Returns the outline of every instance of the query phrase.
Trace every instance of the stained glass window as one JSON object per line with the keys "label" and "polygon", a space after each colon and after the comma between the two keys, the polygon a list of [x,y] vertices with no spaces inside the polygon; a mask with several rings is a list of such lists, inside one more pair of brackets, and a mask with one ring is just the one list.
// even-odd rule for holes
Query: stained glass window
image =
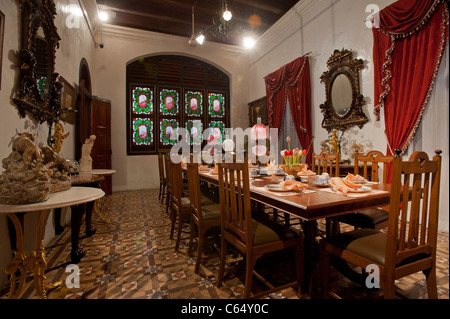
{"label": "stained glass window", "polygon": [[187,120],[186,123],[186,130],[189,134],[189,141],[190,145],[200,145],[202,144],[203,136],[202,134],[203,130],[203,124],[201,120]]}
{"label": "stained glass window", "polygon": [[175,89],[160,89],[160,114],[164,116],[173,115],[178,115],[179,111],[179,91]]}
{"label": "stained glass window", "polygon": [[225,97],[223,94],[217,93],[209,93],[208,96],[208,105],[209,115],[212,117],[224,117],[225,115]]}
{"label": "stained glass window", "polygon": [[211,121],[209,125],[209,135],[213,135],[217,137],[218,139],[218,144],[222,144],[223,140],[224,140],[224,136],[225,122],[221,121]]}
{"label": "stained glass window", "polygon": [[149,115],[153,114],[153,91],[151,88],[143,87],[133,87],[132,92],[132,110],[134,114],[142,114]]}
{"label": "stained glass window", "polygon": [[203,107],[202,109],[203,101],[203,96],[202,92],[185,91],[185,114],[189,116],[201,116],[203,113]]}
{"label": "stained glass window", "polygon": [[175,119],[161,119],[160,122],[160,145],[167,146],[173,145],[177,143],[178,139],[178,135],[177,130],[179,126],[179,121]]}
{"label": "stained glass window", "polygon": [[183,56],[165,55],[154,55],[138,59],[126,65],[127,82],[127,101],[126,105],[127,113],[127,155],[150,155],[168,151],[182,139],[192,148],[206,145],[205,135],[209,136],[209,132],[216,134],[219,143],[223,143],[224,137],[225,123],[229,123],[229,78],[224,72],[209,64],[199,60]]}
{"label": "stained glass window", "polygon": [[135,118],[134,118],[132,122],[133,124],[133,133],[132,137],[134,146],[135,145],[144,145],[148,146],[153,145],[154,140],[153,137],[153,122],[151,119]]}

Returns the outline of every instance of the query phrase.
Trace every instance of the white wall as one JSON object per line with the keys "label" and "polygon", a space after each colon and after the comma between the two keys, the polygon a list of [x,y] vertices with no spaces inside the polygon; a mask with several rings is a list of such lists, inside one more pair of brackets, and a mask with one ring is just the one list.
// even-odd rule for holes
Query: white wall
{"label": "white wall", "polygon": [[[323,118],[319,105],[325,102],[325,86],[320,81],[320,77],[327,69],[326,62],[336,49],[351,49],[354,53],[354,57],[365,61],[365,68],[360,72],[361,92],[365,96],[366,105],[362,108],[370,120],[362,129],[356,128],[350,130],[344,134],[350,140],[358,142],[370,149],[386,150],[384,135],[384,118],[376,122],[372,113],[373,109],[373,97],[372,30],[366,27],[364,21],[369,14],[366,10],[366,6],[374,1],[368,0],[364,1],[342,0],[335,1],[325,0],[306,0],[299,3],[258,40],[256,49],[251,57],[250,64],[251,83],[252,83],[250,100],[266,95],[263,78],[280,67],[309,52],[311,85],[312,117],[312,123],[314,134],[314,148],[316,152],[320,152],[320,142],[328,138],[328,132],[320,126]],[[394,1],[377,1],[381,9]],[[346,158],[344,153],[342,158]]]}
{"label": "white wall", "polygon": [[[328,138],[327,131],[321,127],[323,116],[319,107],[325,100],[325,86],[320,81],[320,77],[327,69],[326,62],[335,49],[350,49],[354,51],[354,58],[364,59],[365,67],[360,73],[361,94],[365,97],[366,105],[362,108],[370,120],[360,129],[356,127],[346,131],[343,137],[351,143],[361,143],[367,151],[374,149],[385,152],[387,147],[384,131],[384,114],[382,110],[380,121],[376,121],[373,114],[374,102],[374,93],[372,53],[373,43],[372,30],[366,27],[365,20],[371,12],[366,12],[366,7],[374,2],[370,0],[304,0],[299,3],[260,38],[255,49],[250,57],[250,101],[266,95],[263,77],[304,54],[311,52],[310,59],[311,92],[312,98],[312,121],[315,151],[320,153],[320,142]],[[448,71],[444,73],[445,65],[436,81],[436,85],[439,89],[441,99],[431,98],[427,109],[437,110],[431,125],[429,119],[422,135],[432,135],[426,138],[422,149],[432,156],[435,148],[440,148],[444,151],[441,188],[441,200],[439,230],[448,232],[449,223],[448,188],[448,147],[449,141],[448,130],[448,117],[444,115],[440,118],[438,114],[449,114],[441,111],[444,108],[448,109]],[[382,0],[376,2],[380,10],[394,2],[393,0]],[[409,156],[413,150],[411,146],[405,157]],[[436,119],[442,119],[437,126]],[[448,45],[447,47],[446,59],[448,59]],[[434,117],[425,116],[426,120]],[[347,155],[343,154],[344,160]],[[418,133],[415,139],[419,138]]]}
{"label": "white wall", "polygon": [[231,123],[232,127],[248,128],[248,104],[250,100],[248,92],[248,53],[232,46],[205,42],[203,46],[189,47],[187,38],[163,35],[151,32],[144,32],[105,25],[103,30],[100,29],[97,35],[98,41],[104,44],[104,49],[97,48],[95,52],[96,66],[94,70],[95,76],[96,95],[101,98],[111,100],[112,107],[111,118],[113,128],[111,137],[112,151],[112,168],[118,172],[112,176],[113,186],[113,192],[134,189],[159,188],[159,177],[157,156],[126,156],[126,65],[131,62],[141,57],[152,55],[172,54],[192,57],[210,63],[225,72],[230,78],[230,89]]}
{"label": "white wall", "polygon": [[[57,5],[56,27],[62,39],[57,53],[56,70],[72,84],[78,83],[78,71],[80,60],[84,57],[89,63],[94,95],[112,101],[112,165],[117,172],[113,177],[113,191],[158,187],[158,173],[156,156],[126,156],[126,64],[142,56],[161,54],[173,54],[190,56],[212,64],[227,73],[231,80],[231,126],[246,128],[248,124],[248,103],[265,95],[263,77],[311,50],[310,58],[313,112],[312,117],[315,140],[314,147],[319,150],[319,142],[327,138],[327,132],[321,128],[322,115],[318,106],[326,100],[324,86],[320,81],[320,76],[326,69],[326,62],[335,49],[353,49],[356,57],[366,61],[365,68],[361,72],[361,91],[366,101],[365,112],[370,120],[362,129],[352,129],[348,134],[350,139],[363,144],[369,149],[386,150],[384,135],[384,119],[375,122],[373,113],[372,31],[365,27],[364,21],[367,17],[366,6],[374,2],[369,0],[303,0],[260,39],[251,54],[238,48],[206,42],[204,46],[195,48],[189,46],[186,38],[159,35],[154,33],[133,31],[123,28],[105,27],[102,34],[97,33],[97,41],[105,43],[103,49],[95,48],[86,22],[81,18],[79,28],[68,28],[66,23],[68,18],[67,5],[79,3],[75,0],[58,0]],[[7,157],[11,151],[10,142],[16,131],[31,131],[37,134],[38,141],[45,143],[48,129],[45,124],[39,125],[28,118],[21,119],[16,108],[12,102],[19,79],[16,54],[19,49],[21,19],[18,0],[1,0],[0,9],[5,15],[5,34],[3,52],[0,98],[0,159]],[[0,214],[0,269],[5,269],[11,255],[6,216]],[[74,158],[74,126],[65,125],[65,131],[71,134],[65,141],[61,153],[67,158]],[[441,225],[448,231],[448,196],[444,193],[441,198],[447,198],[441,211]],[[26,231],[26,251],[34,249],[34,235]],[[83,0],[90,16],[94,17],[96,9],[90,0]],[[46,241],[54,235],[51,215],[46,232]],[[26,230],[33,226],[33,214],[27,214],[25,222]],[[376,2],[382,8],[395,1],[381,0]],[[6,278],[4,272],[0,270],[0,287],[4,286]],[[448,154],[445,174],[442,179],[447,181],[448,191]],[[440,143],[448,143],[448,121],[447,134]],[[448,89],[448,72],[446,80]]]}
{"label": "white wall", "polygon": [[[21,119],[16,107],[12,101],[16,94],[19,81],[19,62],[16,55],[20,49],[21,29],[21,16],[19,0],[1,0],[0,9],[5,14],[5,31],[4,35],[0,98],[0,159],[6,158],[12,152],[10,143],[17,131],[21,132],[28,131],[36,135],[38,143],[46,144],[48,132],[48,127],[47,123],[39,124],[27,117]],[[84,19],[80,17],[78,26],[69,28],[66,22],[69,15],[68,6],[73,5],[78,6],[78,0],[61,0],[56,2],[57,12],[55,23],[59,35],[62,39],[56,54],[56,63],[55,70],[73,85],[78,83],[78,70],[81,59],[85,57],[91,68],[94,68],[93,51],[94,43]],[[4,270],[11,257],[10,242],[6,215],[0,214],[0,268]],[[25,214],[25,249],[27,253],[35,249],[35,235],[33,230],[38,215],[34,213]],[[64,125],[65,132],[69,132],[69,136],[64,142],[61,153],[66,158],[73,158],[75,153],[75,139],[74,125]],[[52,212],[48,219],[45,235],[44,246],[54,235],[53,216]],[[6,278],[4,271],[0,271],[0,288],[4,285]]]}

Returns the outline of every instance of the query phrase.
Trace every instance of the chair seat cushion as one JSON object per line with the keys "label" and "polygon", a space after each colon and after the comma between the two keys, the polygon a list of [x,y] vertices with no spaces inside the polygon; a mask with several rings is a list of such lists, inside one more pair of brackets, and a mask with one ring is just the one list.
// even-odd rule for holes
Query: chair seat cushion
{"label": "chair seat cushion", "polygon": [[385,265],[386,234],[372,229],[359,229],[357,230],[343,233],[323,239],[328,243],[333,245],[341,249],[349,251],[371,260],[380,265]]}
{"label": "chair seat cushion", "polygon": [[[353,231],[343,233],[323,239],[324,241],[337,247],[342,249],[347,250],[372,261],[380,265],[385,265],[386,244],[387,234],[373,229],[358,229]],[[429,254],[419,253],[420,254],[413,255],[399,262],[397,266],[405,265],[430,256]]]}
{"label": "chair seat cushion", "polygon": [[[202,195],[201,198],[201,202],[202,206],[211,205],[216,205],[216,203],[211,200],[207,198]],[[190,206],[190,201],[189,197],[182,197],[181,202],[182,200],[182,207],[185,208],[189,208]]]}
{"label": "chair seat cushion", "polygon": [[338,217],[339,222],[342,222],[354,226],[358,228],[370,228],[375,229],[375,226],[379,224],[387,221],[389,217],[389,212],[378,208],[370,208],[372,209],[367,209],[356,212],[343,215]]}
{"label": "chair seat cushion", "polygon": [[204,221],[205,220],[210,220],[219,219],[220,217],[221,205],[219,204],[215,204],[213,205],[208,205],[202,206],[202,212]]}
{"label": "chair seat cushion", "polygon": [[300,234],[292,229],[288,227],[278,223],[265,217],[259,217],[252,220],[253,235],[254,241],[254,245],[260,245],[277,241],[283,241],[291,239],[298,238]]}
{"label": "chair seat cushion", "polygon": [[202,194],[201,197],[201,202],[202,206],[217,205],[219,204],[215,202],[209,198]]}

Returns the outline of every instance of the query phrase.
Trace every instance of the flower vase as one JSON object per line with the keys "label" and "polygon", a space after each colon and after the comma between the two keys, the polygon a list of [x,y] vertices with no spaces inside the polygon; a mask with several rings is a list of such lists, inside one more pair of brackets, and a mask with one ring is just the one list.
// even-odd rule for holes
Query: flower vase
{"label": "flower vase", "polygon": [[296,178],[298,173],[304,168],[306,164],[287,165],[283,164],[282,164],[281,167],[286,174],[295,176]]}

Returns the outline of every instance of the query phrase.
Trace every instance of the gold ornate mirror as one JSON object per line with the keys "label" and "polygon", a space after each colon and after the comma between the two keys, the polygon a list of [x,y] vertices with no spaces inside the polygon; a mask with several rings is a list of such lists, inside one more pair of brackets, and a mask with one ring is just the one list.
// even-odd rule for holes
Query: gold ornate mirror
{"label": "gold ornate mirror", "polygon": [[325,104],[319,105],[324,116],[321,126],[329,132],[333,130],[339,130],[344,131],[349,128],[356,125],[361,128],[368,120],[361,107],[365,104],[364,97],[360,94],[359,79],[359,71],[363,66],[363,60],[359,59],[353,59],[353,55],[352,51],[342,49],[341,51],[335,50],[333,54],[327,61],[328,71],[324,72],[320,81],[325,83],[326,97]]}
{"label": "gold ornate mirror", "polygon": [[54,23],[54,17],[56,14],[56,8],[53,0],[21,0],[23,30],[22,37],[22,47],[20,53],[20,82],[19,91],[16,98],[13,99],[19,110],[21,117],[25,117],[27,113],[42,123],[47,121],[50,126],[59,119],[60,107],[59,97],[60,93],[61,85],[57,80],[58,74],[54,72],[55,68],[55,57],[60,38],[57,33]]}

